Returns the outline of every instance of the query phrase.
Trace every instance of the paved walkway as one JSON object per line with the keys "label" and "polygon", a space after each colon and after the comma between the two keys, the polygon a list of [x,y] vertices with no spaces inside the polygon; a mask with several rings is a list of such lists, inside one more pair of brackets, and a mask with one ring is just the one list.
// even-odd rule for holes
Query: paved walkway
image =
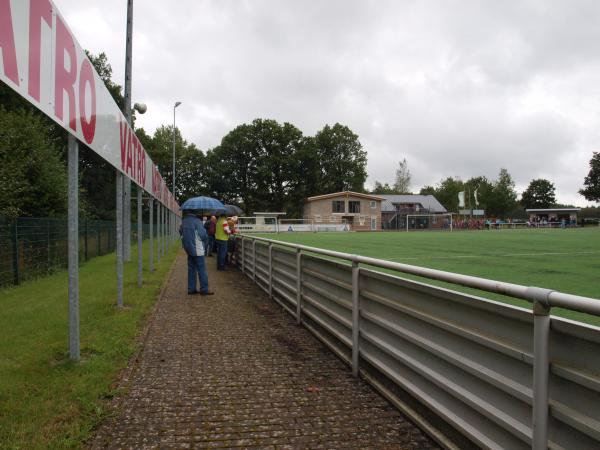
{"label": "paved walkway", "polygon": [[219,272],[213,269],[215,261],[208,257],[210,285],[217,294],[211,297],[186,296],[187,267],[183,252],[177,259],[170,279],[151,320],[143,350],[124,383],[126,393],[119,401],[114,417],[103,423],[90,443],[91,448],[262,448],[268,449],[311,448],[333,449],[339,448],[410,449],[436,447],[425,435],[363,382],[352,378],[350,370],[306,330],[296,325],[292,318],[248,279],[236,270]]}

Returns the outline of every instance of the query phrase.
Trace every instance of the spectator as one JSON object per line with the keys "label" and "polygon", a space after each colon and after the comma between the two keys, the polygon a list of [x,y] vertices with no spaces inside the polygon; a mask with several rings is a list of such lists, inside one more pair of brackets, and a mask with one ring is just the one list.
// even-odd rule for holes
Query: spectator
{"label": "spectator", "polygon": [[[212,295],[215,293],[209,290],[208,279],[204,257],[204,249],[207,243],[207,235],[200,219],[191,213],[184,214],[181,227],[182,244],[187,254],[188,272],[188,287],[187,289],[188,295],[194,295],[200,293],[200,295]],[[200,280],[200,292],[197,291],[197,276]]]}
{"label": "spectator", "polygon": [[204,226],[207,233],[208,237],[206,252],[206,256],[211,257],[214,249],[215,243],[216,224],[217,220],[215,216],[211,216],[205,223]]}
{"label": "spectator", "polygon": [[218,219],[216,225],[215,237],[217,245],[217,270],[224,271],[225,269],[227,253],[227,245],[230,233],[229,226],[225,215],[221,215]]}

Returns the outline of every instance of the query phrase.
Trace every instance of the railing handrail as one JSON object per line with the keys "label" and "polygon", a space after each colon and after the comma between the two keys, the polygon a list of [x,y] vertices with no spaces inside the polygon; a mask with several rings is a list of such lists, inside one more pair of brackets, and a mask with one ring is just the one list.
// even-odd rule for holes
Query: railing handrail
{"label": "railing handrail", "polygon": [[532,303],[540,302],[549,307],[560,307],[593,315],[600,316],[600,300],[531,286],[526,286],[467,275],[460,274],[374,258],[286,242],[254,236],[241,235],[241,239],[248,238],[281,246],[337,258],[353,262],[397,271],[435,280],[442,281],[480,290],[523,299]]}

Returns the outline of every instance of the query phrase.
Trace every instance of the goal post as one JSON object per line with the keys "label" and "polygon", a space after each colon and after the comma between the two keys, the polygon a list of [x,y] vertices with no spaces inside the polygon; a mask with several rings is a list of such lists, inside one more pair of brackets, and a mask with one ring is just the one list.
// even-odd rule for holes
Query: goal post
{"label": "goal post", "polygon": [[279,219],[279,232],[296,232],[300,231],[307,232],[316,232],[317,230],[314,223],[314,219],[309,219],[305,218],[303,219]]}
{"label": "goal post", "polygon": [[406,231],[432,230],[447,231],[453,231],[453,217],[452,213],[444,213],[442,214],[410,214],[406,215]]}
{"label": "goal post", "polygon": [[277,233],[279,230],[277,217],[263,216],[251,217],[238,217],[238,222],[236,227],[240,232],[253,233]]}

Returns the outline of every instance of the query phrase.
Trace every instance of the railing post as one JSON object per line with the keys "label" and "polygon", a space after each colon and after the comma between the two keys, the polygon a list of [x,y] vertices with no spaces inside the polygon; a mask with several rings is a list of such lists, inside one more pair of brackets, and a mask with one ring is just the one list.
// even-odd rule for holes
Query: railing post
{"label": "railing post", "polygon": [[533,437],[532,450],[547,450],[548,446],[548,426],[549,404],[549,371],[550,367],[549,356],[550,308],[548,296],[553,291],[541,288],[531,287],[528,290],[528,294],[533,301],[534,327],[534,357],[533,380]]}
{"label": "railing post", "polygon": [[245,260],[244,245],[245,245],[244,241],[244,237],[242,234],[241,239],[241,269],[242,273],[245,273]]}
{"label": "railing post", "polygon": [[256,269],[257,265],[256,256],[256,240],[253,240],[253,280],[256,284]]}
{"label": "railing post", "polygon": [[272,289],[272,243],[270,242],[269,241],[268,252],[269,269],[268,276],[268,282],[269,298],[273,298]]}
{"label": "railing post", "polygon": [[360,323],[359,282],[360,269],[358,262],[354,261],[352,263],[352,372],[354,377],[358,377],[359,369],[359,349]]}
{"label": "railing post", "polygon": [[296,260],[297,266],[296,275],[297,281],[296,285],[297,293],[297,299],[296,312],[297,324],[301,324],[302,296],[302,255],[301,251],[298,247],[296,250]]}
{"label": "railing post", "polygon": [[14,284],[18,286],[20,282],[19,269],[19,256],[18,233],[18,218],[15,218],[13,222],[12,231],[12,237],[13,259],[13,266]]}

